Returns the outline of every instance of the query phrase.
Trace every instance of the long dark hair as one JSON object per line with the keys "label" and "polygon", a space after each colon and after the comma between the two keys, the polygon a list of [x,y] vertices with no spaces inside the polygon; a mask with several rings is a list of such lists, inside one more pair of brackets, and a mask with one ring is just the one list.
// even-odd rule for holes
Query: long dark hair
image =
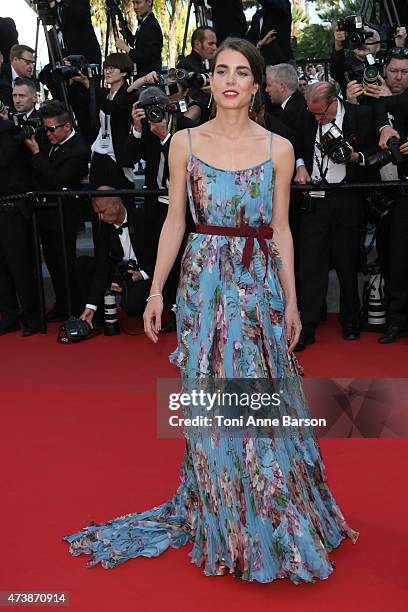
{"label": "long dark hair", "polygon": [[233,37],[231,37],[224,40],[218,48],[212,60],[211,68],[211,72],[214,71],[218,58],[221,52],[227,49],[233,50],[239,52],[248,60],[255,82],[260,86],[262,85],[264,66],[264,61],[262,56],[258,49],[250,42],[244,39]]}

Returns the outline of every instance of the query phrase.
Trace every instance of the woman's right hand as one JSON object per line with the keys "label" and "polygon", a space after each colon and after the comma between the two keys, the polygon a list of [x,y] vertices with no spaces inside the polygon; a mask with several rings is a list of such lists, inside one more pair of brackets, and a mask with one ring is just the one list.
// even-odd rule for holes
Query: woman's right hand
{"label": "woman's right hand", "polygon": [[159,295],[153,297],[149,299],[143,315],[144,325],[144,330],[147,336],[152,342],[157,343],[158,339],[158,335],[160,331],[161,327],[161,318],[163,310],[163,298]]}

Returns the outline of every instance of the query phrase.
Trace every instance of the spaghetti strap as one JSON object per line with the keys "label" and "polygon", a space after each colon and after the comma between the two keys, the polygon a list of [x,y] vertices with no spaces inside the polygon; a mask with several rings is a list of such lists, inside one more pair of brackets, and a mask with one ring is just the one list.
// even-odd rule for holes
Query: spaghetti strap
{"label": "spaghetti strap", "polygon": [[187,128],[188,138],[189,142],[190,158],[193,154],[192,149],[192,140],[190,128]]}
{"label": "spaghetti strap", "polygon": [[272,156],[272,149],[273,137],[273,133],[271,133],[270,142],[270,152],[269,157],[271,160]]}

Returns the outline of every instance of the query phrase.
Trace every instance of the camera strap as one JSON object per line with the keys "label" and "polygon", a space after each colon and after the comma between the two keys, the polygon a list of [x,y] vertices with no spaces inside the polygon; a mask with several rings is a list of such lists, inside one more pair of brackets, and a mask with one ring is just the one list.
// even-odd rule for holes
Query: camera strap
{"label": "camera strap", "polygon": [[[319,171],[320,177],[320,181],[322,184],[326,181],[326,177],[329,167],[329,163],[330,161],[329,156],[325,155],[320,147],[321,139],[323,134],[322,131],[322,125],[320,124],[318,125],[319,137],[319,141],[315,140],[314,153],[314,157]],[[317,154],[316,149],[319,149],[321,155],[320,158]],[[324,168],[325,157],[326,159],[326,167]]]}

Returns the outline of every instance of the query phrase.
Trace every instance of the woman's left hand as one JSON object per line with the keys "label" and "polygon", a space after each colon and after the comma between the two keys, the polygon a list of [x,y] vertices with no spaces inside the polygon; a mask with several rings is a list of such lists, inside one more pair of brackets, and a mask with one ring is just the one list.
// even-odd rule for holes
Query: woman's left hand
{"label": "woman's left hand", "polygon": [[300,334],[302,327],[300,320],[298,309],[296,304],[292,305],[287,305],[285,311],[286,336],[287,340],[288,348],[288,353],[292,353],[295,347],[298,342]]}

